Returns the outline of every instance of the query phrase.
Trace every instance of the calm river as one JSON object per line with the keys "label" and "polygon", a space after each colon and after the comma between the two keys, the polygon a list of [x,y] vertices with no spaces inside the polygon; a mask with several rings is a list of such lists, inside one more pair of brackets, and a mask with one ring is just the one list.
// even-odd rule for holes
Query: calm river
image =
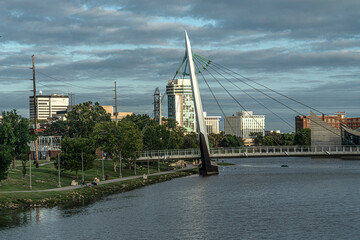
{"label": "calm river", "polygon": [[[97,202],[80,206],[47,208],[9,214],[0,212],[0,239],[119,239],[360,239],[360,161],[326,160],[303,158],[265,158],[263,159],[240,159],[226,160],[238,164],[234,166],[219,167],[221,175],[209,177],[191,176],[149,186],[129,192],[111,196]],[[283,164],[288,164],[287,168],[279,167]]]}

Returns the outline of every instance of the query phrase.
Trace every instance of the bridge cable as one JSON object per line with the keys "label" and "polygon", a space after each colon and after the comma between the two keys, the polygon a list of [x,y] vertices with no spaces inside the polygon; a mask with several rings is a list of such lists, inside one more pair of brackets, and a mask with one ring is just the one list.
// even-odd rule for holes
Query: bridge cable
{"label": "bridge cable", "polygon": [[[202,72],[200,72],[201,75],[208,88],[212,95],[219,108],[221,111],[225,121],[227,121],[227,122],[229,125],[232,131],[235,132],[232,126],[229,121],[226,117],[225,113],[218,100],[210,86],[208,82],[204,76]],[[197,63],[198,62],[194,61],[195,65],[199,68]]]}
{"label": "bridge cable", "polygon": [[[243,109],[244,109],[245,113],[246,111],[250,117],[255,121],[257,125],[259,125],[261,129],[265,131],[265,128],[262,128],[262,127],[258,121],[253,117],[255,116],[250,115],[248,110],[232,95],[216,77],[207,69],[206,69],[207,71],[221,87],[228,93],[239,106]],[[277,145],[281,145],[270,135],[269,135]],[[200,61],[199,63],[202,65],[202,64]]]}
{"label": "bridge cable", "polygon": [[[221,70],[238,80],[259,92],[266,96],[282,105],[300,115],[305,116],[299,112],[291,107],[288,106],[280,101],[269,95],[258,89],[247,83],[243,80],[229,73],[222,69],[222,68],[227,69],[227,68],[213,62],[211,63],[214,63],[213,66],[215,65],[219,65],[216,67]],[[280,95],[290,99],[291,98],[286,96],[286,95],[279,93],[278,92],[267,87],[252,80],[241,75],[236,73],[237,75],[241,76],[246,79],[258,84],[258,85],[263,86],[273,92],[280,94]],[[330,129],[329,129],[322,125],[316,122],[313,122],[317,125],[335,134],[336,135],[341,137],[341,134],[339,134]],[[300,105],[306,106],[314,110],[314,109],[307,105],[299,102]],[[198,55],[197,56],[207,61],[212,61],[207,59]],[[322,113],[322,112],[315,109],[318,112]],[[234,72],[230,70],[229,70],[227,71]],[[213,69],[211,66],[209,67]]]}
{"label": "bridge cable", "polygon": [[[249,97],[273,114],[281,120],[291,128],[293,128],[294,127],[290,124],[280,116],[269,108],[252,96],[233,82],[215,69],[211,66],[209,67],[214,70],[214,71],[225,79],[233,85],[238,89],[244,93]],[[199,60],[198,58],[197,60]]]}
{"label": "bridge cable", "polygon": [[[210,61],[214,64],[212,65],[215,66],[218,68],[224,68],[225,70],[221,70],[232,76],[240,81],[242,81],[241,80],[229,73],[225,71],[226,70],[241,77],[252,82],[269,90],[275,93],[303,106],[313,110],[332,119],[334,119],[340,122],[346,121],[341,119],[337,119],[335,118],[337,117],[328,115],[317,109],[288,96],[279,92],[264,85],[255,81],[256,80],[251,79],[240,74],[222,65],[212,61],[204,57],[198,55],[198,56],[206,61]],[[299,115],[306,116],[302,114],[301,114]]]}

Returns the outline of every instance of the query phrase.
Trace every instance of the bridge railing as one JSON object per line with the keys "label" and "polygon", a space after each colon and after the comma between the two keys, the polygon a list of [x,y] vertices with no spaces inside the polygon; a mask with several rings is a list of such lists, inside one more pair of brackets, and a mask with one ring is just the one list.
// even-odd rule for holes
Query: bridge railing
{"label": "bridge railing", "polygon": [[[337,152],[360,152],[360,146],[341,146],[334,145],[332,146],[269,146],[257,146],[249,147],[227,148],[210,148],[210,154],[214,156],[219,155],[228,155],[253,154],[257,153],[270,154],[274,153],[275,154],[282,153],[286,154],[297,153],[310,153],[328,153],[326,154]],[[145,151],[139,152],[139,158],[164,158],[174,156],[180,157],[185,156],[192,157],[190,156],[199,157],[200,155],[200,149],[170,149],[166,150],[155,150]]]}

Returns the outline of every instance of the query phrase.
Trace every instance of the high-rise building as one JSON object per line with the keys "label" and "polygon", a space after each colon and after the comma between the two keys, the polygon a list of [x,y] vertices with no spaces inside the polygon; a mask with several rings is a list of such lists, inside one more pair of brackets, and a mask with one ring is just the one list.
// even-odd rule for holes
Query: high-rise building
{"label": "high-rise building", "polygon": [[173,80],[169,80],[166,88],[166,92],[168,97],[168,117],[177,121],[178,124],[185,129],[186,132],[196,132],[196,122],[194,104],[193,100],[191,84],[190,79],[177,79]]}
{"label": "high-rise building", "polygon": [[[52,94],[53,95],[41,95],[41,92],[40,95],[36,95],[37,103],[37,118],[40,120],[45,120],[52,119],[53,116],[57,114],[57,112],[66,111],[68,106],[69,106],[69,96]],[[30,119],[34,119],[35,117],[34,104],[34,97],[30,95],[29,99],[30,115]]]}
{"label": "high-rise building", "polygon": [[213,133],[215,134],[219,133],[219,121],[221,117],[222,116],[207,116],[207,114],[208,113],[204,112],[205,123],[206,125],[208,135]]}
{"label": "high-rise building", "polygon": [[225,125],[224,123],[225,129],[225,134],[228,134],[235,135],[242,138],[250,138],[250,134],[253,133],[262,133],[263,137],[264,136],[265,132],[265,116],[263,115],[253,115],[253,111],[238,111],[235,116],[225,116]]}

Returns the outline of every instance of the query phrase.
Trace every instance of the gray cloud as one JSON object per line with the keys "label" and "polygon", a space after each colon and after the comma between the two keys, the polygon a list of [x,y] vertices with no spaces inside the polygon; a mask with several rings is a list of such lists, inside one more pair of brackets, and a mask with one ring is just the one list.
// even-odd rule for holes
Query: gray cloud
{"label": "gray cloud", "polygon": [[[358,67],[360,62],[358,29],[360,16],[359,10],[360,2],[353,0],[342,1],[328,0],[312,1],[308,0],[232,1],[221,2],[213,0],[201,1],[126,0],[120,1],[113,0],[104,2],[79,0],[58,2],[14,0],[0,2],[0,91],[0,109],[18,108],[27,116],[28,96],[32,87],[28,79],[32,78],[31,55],[35,54],[38,88],[49,93],[75,93],[75,102],[93,100],[110,106],[113,102],[113,86],[116,79],[120,90],[120,100],[124,109],[138,113],[151,111],[152,95],[155,88],[160,87],[163,93],[168,79],[172,78],[184,55],[184,32],[187,28],[195,52],[270,87],[317,107],[328,113],[337,110],[344,110],[354,115],[358,114]],[[292,124],[295,115],[242,83],[241,87],[278,112]],[[226,87],[249,109],[259,114],[267,114],[252,100],[226,82]],[[223,91],[221,87],[212,82],[211,86],[215,89],[227,114],[235,113],[239,108]],[[221,115],[210,94],[199,76],[205,108],[210,114]],[[281,128],[279,121],[269,114],[267,125],[272,128]],[[294,105],[301,112],[308,113],[309,109]],[[208,73],[205,78],[213,81]]]}

